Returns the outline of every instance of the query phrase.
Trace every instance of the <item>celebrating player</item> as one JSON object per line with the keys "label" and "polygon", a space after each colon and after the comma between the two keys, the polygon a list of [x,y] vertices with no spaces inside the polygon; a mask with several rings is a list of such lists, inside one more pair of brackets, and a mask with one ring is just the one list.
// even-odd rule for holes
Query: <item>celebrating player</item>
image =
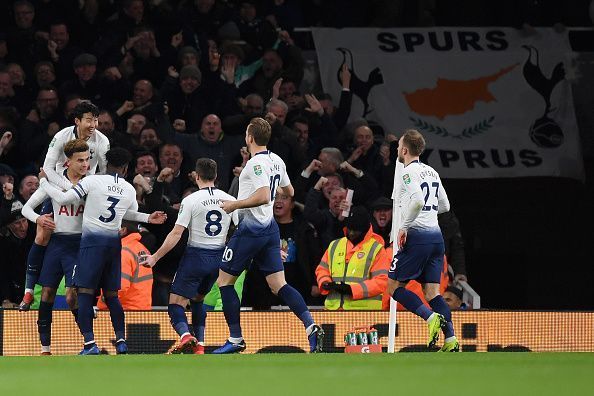
{"label": "celebrating player", "polygon": [[238,209],[239,223],[238,228],[225,248],[217,282],[221,293],[225,318],[230,330],[230,336],[224,345],[212,352],[218,354],[241,352],[246,348],[242,335],[240,323],[240,302],[233,286],[237,278],[249,265],[251,260],[266,277],[267,282],[272,292],[281,298],[304,324],[310,345],[310,352],[321,352],[324,333],[320,326],[316,325],[301,295],[285,281],[284,269],[279,250],[280,246],[279,228],[273,217],[273,203],[277,188],[285,195],[293,196],[294,190],[289,180],[283,160],[277,155],[267,150],[266,146],[271,136],[271,125],[263,118],[253,118],[247,128],[245,138],[248,149],[252,157],[246,164],[240,175],[238,200],[221,201],[220,207],[228,214]]}
{"label": "celebrating player", "polygon": [[[189,227],[190,233],[186,250],[174,278],[169,299],[168,311],[172,325],[180,337],[179,345],[171,353],[185,353],[204,354],[204,336],[206,312],[203,306],[204,296],[209,292],[217,278],[228,231],[231,221],[231,216],[221,209],[219,205],[221,200],[236,200],[232,196],[215,188],[214,182],[217,176],[217,164],[213,159],[201,158],[196,162],[196,182],[200,190],[191,194],[182,201],[176,224],[159,249],[152,255],[147,255],[144,265],[152,267],[178,243],[184,230]],[[192,322],[195,338],[189,331],[185,310],[189,300],[191,300]]]}
{"label": "celebrating player", "polygon": [[79,318],[78,323],[84,338],[84,347],[80,354],[85,355],[95,355],[100,353],[95,342],[92,323],[95,292],[98,288],[102,288],[109,311],[116,336],[116,353],[127,353],[128,349],[125,340],[124,312],[118,297],[121,281],[121,243],[119,232],[122,220],[127,211],[132,210],[135,215],[125,218],[136,221],[162,224],[167,216],[162,212],[154,212],[150,215],[136,212],[138,206],[134,187],[124,180],[131,155],[127,150],[120,148],[113,148],[106,153],[107,175],[92,175],[85,178],[70,190],[63,192],[45,180],[45,174],[40,174],[40,183],[51,197],[60,204],[75,202],[87,196],[82,225],[82,234],[79,253],[79,260],[73,270],[73,283],[78,289]]}
{"label": "celebrating player", "polygon": [[[441,328],[446,338],[441,351],[459,351],[459,345],[455,336],[449,308],[445,301],[439,293],[439,288],[445,248],[443,239],[438,223],[437,214],[449,211],[450,206],[447,195],[437,172],[428,165],[420,163],[419,158],[425,147],[425,140],[417,130],[407,130],[399,140],[398,153],[398,161],[404,165],[402,180],[395,194],[402,209],[402,220],[396,240],[398,249],[389,271],[388,293],[408,310],[423,318],[427,322],[429,329],[428,347],[433,346],[438,340]],[[427,308],[417,295],[404,288],[409,280],[416,280],[422,284],[425,296],[432,309]]]}
{"label": "celebrating player", "polygon": [[[72,272],[77,261],[82,229],[82,221],[85,202],[81,199],[69,205],[61,205],[52,200],[54,218],[52,220],[52,213],[39,215],[33,209],[50,197],[44,188],[39,188],[24,205],[22,212],[25,217],[44,229],[49,231],[51,238],[44,256],[38,283],[42,286],[42,292],[38,315],[38,328],[42,349],[42,355],[50,355],[52,312],[55,296],[62,277],[65,277],[66,295],[66,301],[76,320],[78,315],[76,291],[72,286]],[[86,175],[89,167],[89,147],[83,139],[75,139],[66,143],[63,150],[69,164],[62,177],[66,179],[68,183],[75,185]]]}
{"label": "celebrating player", "polygon": [[[44,171],[50,181],[65,190],[72,188],[72,183],[63,175],[68,160],[63,150],[66,143],[74,139],[82,139],[88,143],[90,153],[88,174],[93,174],[97,171],[105,174],[106,166],[105,154],[109,149],[109,139],[96,129],[98,122],[99,109],[89,101],[82,101],[73,110],[73,114],[75,125],[63,129],[55,134],[49,146],[43,166]],[[36,233],[35,241],[31,247],[27,260],[27,267],[24,297],[19,306],[19,310],[27,311],[33,301],[33,289],[38,279],[46,248],[52,232],[38,225]],[[41,215],[51,212],[51,204],[49,200],[42,206]]]}

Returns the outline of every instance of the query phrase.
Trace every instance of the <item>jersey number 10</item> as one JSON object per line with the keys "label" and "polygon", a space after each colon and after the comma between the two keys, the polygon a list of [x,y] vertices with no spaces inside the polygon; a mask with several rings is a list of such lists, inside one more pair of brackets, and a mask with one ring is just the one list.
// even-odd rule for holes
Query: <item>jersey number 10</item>
{"label": "jersey number 10", "polygon": [[270,189],[271,195],[270,200],[271,202],[274,201],[276,190],[280,183],[280,175],[278,174],[274,174],[276,175],[270,176]]}

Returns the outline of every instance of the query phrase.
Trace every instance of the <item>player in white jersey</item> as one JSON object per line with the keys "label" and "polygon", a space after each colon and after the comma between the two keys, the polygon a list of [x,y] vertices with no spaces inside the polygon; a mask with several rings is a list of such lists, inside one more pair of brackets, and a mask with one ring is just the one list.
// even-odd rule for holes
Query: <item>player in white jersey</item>
{"label": "player in white jersey", "polygon": [[[398,153],[398,161],[404,165],[400,182],[396,184],[393,196],[397,198],[400,207],[401,221],[396,240],[398,249],[389,271],[388,293],[411,312],[416,314],[427,322],[429,330],[428,348],[434,346],[442,329],[446,338],[441,351],[459,351],[459,345],[454,333],[450,309],[445,301],[439,293],[439,289],[445,249],[442,235],[438,223],[438,214],[449,211],[450,204],[438,173],[430,166],[420,163],[419,158],[425,148],[425,140],[417,130],[407,130],[399,140]],[[425,297],[432,309],[427,308],[415,294],[404,287],[411,280],[415,280],[422,284]]]}
{"label": "player in white jersey", "polygon": [[[169,299],[168,311],[172,325],[180,337],[180,344],[171,351],[175,354],[184,353],[204,354],[204,334],[206,318],[206,312],[203,306],[204,296],[209,292],[217,278],[231,220],[231,216],[219,207],[221,201],[235,200],[234,197],[216,188],[214,182],[217,176],[217,164],[213,159],[201,158],[196,161],[196,183],[200,189],[182,200],[176,224],[159,249],[151,256],[147,255],[144,265],[152,267],[178,243],[184,230],[189,228],[189,236],[185,253],[180,262],[172,284]],[[185,312],[185,308],[191,299],[193,336],[190,332]]]}
{"label": "player in white jersey", "polygon": [[228,213],[238,210],[239,220],[238,228],[228,243],[225,249],[217,283],[220,289],[225,317],[230,330],[230,336],[224,345],[212,352],[217,354],[241,352],[246,348],[241,332],[240,319],[240,302],[233,286],[237,278],[252,262],[266,277],[267,282],[273,293],[281,298],[304,324],[310,345],[310,352],[320,352],[324,333],[320,326],[315,324],[302,296],[291,286],[286,283],[280,252],[280,233],[273,214],[273,202],[277,189],[286,195],[293,196],[294,190],[289,179],[283,159],[266,149],[271,135],[271,125],[263,118],[253,118],[247,128],[245,138],[247,147],[252,157],[246,164],[240,175],[238,201],[222,201],[221,208]]}
{"label": "player in white jersey", "polygon": [[[73,114],[75,125],[63,129],[55,134],[49,146],[43,166],[44,171],[51,182],[65,190],[72,188],[68,179],[63,177],[63,173],[66,168],[68,159],[65,155],[63,150],[66,143],[75,139],[84,139],[89,146],[90,156],[90,165],[89,174],[93,174],[97,171],[105,174],[106,164],[105,154],[109,149],[109,139],[96,129],[98,121],[99,108],[89,101],[82,101],[73,110]],[[38,226],[35,240],[28,255],[27,264],[27,273],[25,287],[25,294],[19,308],[22,312],[28,310],[30,305],[33,301],[33,289],[39,275],[46,247],[49,241],[51,232]],[[42,207],[41,215],[51,211],[51,204],[48,200]]]}
{"label": "player in white jersey", "polygon": [[[56,293],[62,277],[65,277],[66,295],[66,301],[75,318],[75,322],[78,315],[76,292],[72,284],[72,273],[77,260],[82,229],[82,221],[85,203],[82,199],[67,205],[61,205],[52,199],[52,213],[41,215],[35,214],[34,209],[50,197],[44,189],[40,186],[25,204],[22,210],[23,215],[29,220],[48,230],[53,233],[47,248],[38,282],[42,287],[42,291],[38,314],[38,329],[42,350],[42,355],[51,355],[51,334],[52,310]],[[89,165],[89,147],[83,139],[76,139],[68,142],[64,147],[64,152],[68,160],[69,166],[63,173],[63,177],[68,183],[75,185],[87,174]]]}
{"label": "player in white jersey", "polygon": [[136,215],[126,218],[130,220],[163,224],[166,215],[160,211],[149,215],[136,212],[138,206],[134,187],[124,180],[131,155],[126,149],[114,148],[107,152],[107,174],[87,176],[70,190],[63,192],[48,182],[42,173],[40,183],[51,197],[61,205],[86,197],[86,202],[82,225],[82,233],[78,263],[73,270],[73,283],[78,289],[79,316],[78,321],[85,343],[82,355],[99,354],[99,350],[95,342],[92,323],[95,292],[98,288],[102,289],[110,314],[116,337],[116,353],[126,353],[124,313],[118,297],[121,281],[121,243],[119,235],[122,220],[127,211],[132,210]]}

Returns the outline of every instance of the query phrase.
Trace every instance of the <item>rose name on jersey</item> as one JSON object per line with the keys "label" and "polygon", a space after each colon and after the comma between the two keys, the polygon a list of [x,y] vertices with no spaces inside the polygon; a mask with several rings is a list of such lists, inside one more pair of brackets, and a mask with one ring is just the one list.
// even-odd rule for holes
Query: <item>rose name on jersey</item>
{"label": "rose name on jersey", "polygon": [[78,216],[84,213],[84,205],[79,205],[72,204],[68,205],[61,205],[58,215],[73,216]]}

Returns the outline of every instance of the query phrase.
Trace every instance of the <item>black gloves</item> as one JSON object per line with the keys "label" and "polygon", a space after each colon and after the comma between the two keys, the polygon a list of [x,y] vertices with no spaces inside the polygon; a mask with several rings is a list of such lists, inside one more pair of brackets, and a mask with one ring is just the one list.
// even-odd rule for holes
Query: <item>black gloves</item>
{"label": "black gloves", "polygon": [[331,291],[335,291],[343,295],[353,296],[352,295],[352,291],[351,286],[343,282],[338,283],[336,282],[324,282],[321,287],[325,290]]}

